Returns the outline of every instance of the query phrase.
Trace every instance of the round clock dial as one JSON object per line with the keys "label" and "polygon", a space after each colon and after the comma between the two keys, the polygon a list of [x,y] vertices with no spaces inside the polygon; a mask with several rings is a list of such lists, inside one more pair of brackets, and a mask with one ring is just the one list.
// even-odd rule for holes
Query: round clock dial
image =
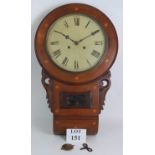
{"label": "round clock dial", "polygon": [[92,69],[94,67],[99,63],[105,51],[105,37],[103,29],[100,26],[96,21],[89,17],[85,15],[81,14],[68,14],[57,19],[49,28],[46,38],[46,49],[49,56],[52,61],[59,67],[67,71],[74,72],[80,72]]}

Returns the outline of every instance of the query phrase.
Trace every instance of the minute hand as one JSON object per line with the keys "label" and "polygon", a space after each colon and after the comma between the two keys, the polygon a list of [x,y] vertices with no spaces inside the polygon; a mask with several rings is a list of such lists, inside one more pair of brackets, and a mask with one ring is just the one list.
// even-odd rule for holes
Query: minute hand
{"label": "minute hand", "polygon": [[94,35],[100,31],[101,30],[97,30],[93,32],[87,36],[79,40],[78,43],[79,43],[84,40]]}

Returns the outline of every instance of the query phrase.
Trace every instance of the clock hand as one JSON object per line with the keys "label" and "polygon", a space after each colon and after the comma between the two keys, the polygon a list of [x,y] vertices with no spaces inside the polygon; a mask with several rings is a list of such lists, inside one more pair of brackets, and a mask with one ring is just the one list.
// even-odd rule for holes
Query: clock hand
{"label": "clock hand", "polygon": [[69,39],[69,36],[64,34],[61,32],[55,30],[54,32],[58,33],[62,35],[67,39]]}
{"label": "clock hand", "polygon": [[67,39],[71,40],[75,45],[78,45],[78,43],[79,42],[75,41],[68,36],[70,35],[66,35],[63,33],[55,30],[54,32],[55,32],[62,35],[63,36]]}
{"label": "clock hand", "polygon": [[83,38],[76,42],[79,43],[84,40],[94,35],[100,31],[101,30],[97,30],[95,31]]}
{"label": "clock hand", "polygon": [[97,30],[93,32],[92,31],[91,35],[94,35],[100,31],[101,30]]}

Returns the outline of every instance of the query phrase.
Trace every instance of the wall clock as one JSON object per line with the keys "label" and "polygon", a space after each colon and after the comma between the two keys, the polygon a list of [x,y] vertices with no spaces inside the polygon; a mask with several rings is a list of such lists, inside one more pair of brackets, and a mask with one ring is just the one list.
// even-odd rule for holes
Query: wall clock
{"label": "wall clock", "polygon": [[35,42],[36,55],[40,64],[42,67],[42,82],[47,94],[47,98],[50,110],[53,114],[53,129],[55,134],[65,134],[67,128],[83,128],[87,129],[87,134],[96,134],[98,130],[99,119],[99,115],[104,105],[105,96],[107,91],[110,87],[110,69],[113,64],[117,54],[118,46],[118,41],[115,29],[112,23],[106,15],[94,7],[84,4],[75,3],[73,4],[67,4],[53,10],[44,18],[40,24],[36,33]]}

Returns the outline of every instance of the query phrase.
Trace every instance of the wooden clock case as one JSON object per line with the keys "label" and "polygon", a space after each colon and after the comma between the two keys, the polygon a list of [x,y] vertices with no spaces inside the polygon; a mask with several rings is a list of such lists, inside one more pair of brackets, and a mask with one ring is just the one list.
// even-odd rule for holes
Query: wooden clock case
{"label": "wooden clock case", "polygon": [[[106,93],[110,87],[111,82],[110,77],[111,75],[109,69],[113,64],[115,60],[117,54],[118,46],[118,41],[116,32],[114,27],[112,23],[107,16],[97,9],[91,6],[84,4],[75,3],[73,4],[68,4],[55,9],[48,14],[43,20],[40,24],[36,33],[35,42],[35,47],[36,55],[40,64],[42,67],[42,83],[46,91],[47,95],[48,104],[50,109],[54,116],[53,123],[54,134],[65,134],[67,128],[82,128],[87,129],[87,134],[96,134],[98,130],[99,119],[99,115],[103,107]],[[49,28],[52,23],[60,17],[71,13],[75,13],[84,14],[88,16],[97,21],[104,30],[106,37],[106,46],[105,53],[101,61],[93,68],[87,71],[74,73],[62,70],[53,63],[49,57],[46,51],[46,35]],[[68,105],[68,98],[70,101],[69,103],[73,103],[75,105]]]}

